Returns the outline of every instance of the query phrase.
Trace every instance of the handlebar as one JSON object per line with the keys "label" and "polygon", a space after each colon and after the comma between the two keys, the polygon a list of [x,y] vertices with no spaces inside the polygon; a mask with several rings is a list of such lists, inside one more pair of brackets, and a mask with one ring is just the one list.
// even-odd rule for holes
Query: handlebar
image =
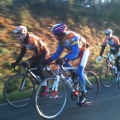
{"label": "handlebar", "polygon": [[[15,72],[19,72],[19,70],[16,70],[17,65],[18,66],[22,66],[20,67],[22,68],[26,69],[24,68],[28,69],[29,65],[28,66],[29,60],[26,60],[26,61],[19,63],[14,67],[12,67]],[[26,63],[27,65],[25,68],[22,64],[22,63]]]}
{"label": "handlebar", "polygon": [[[28,64],[30,62],[26,61],[23,63],[27,63],[27,65],[25,68],[24,65],[23,67],[22,62],[18,64],[14,67],[11,68],[13,68],[15,72],[19,72],[19,70],[16,70],[17,65],[18,66],[22,66],[20,67],[23,68],[26,70],[28,70],[29,69],[29,65]],[[55,64],[56,63],[49,63],[49,64],[43,65],[42,65],[45,70],[50,71],[50,64]],[[36,67],[32,68],[30,68],[32,70],[36,70],[38,68]]]}
{"label": "handlebar", "polygon": [[[59,69],[60,68],[62,71],[67,72],[68,70],[69,69],[76,69],[74,67],[72,68],[73,67],[68,68],[70,67],[65,67],[62,65],[57,64],[54,62],[50,62],[52,63],[44,62],[47,64],[42,64],[44,70],[50,71],[50,65],[57,65]],[[15,68],[13,68],[15,72],[19,72],[19,70],[16,70],[17,65],[18,66],[21,66],[21,68],[25,68],[23,69],[28,70],[29,69],[29,65],[25,67],[23,65],[22,67],[22,62],[18,64],[17,64]],[[28,64],[28,61],[26,61],[24,62]],[[30,68],[33,69],[35,68]],[[67,68],[67,69],[66,70],[66,68]]]}

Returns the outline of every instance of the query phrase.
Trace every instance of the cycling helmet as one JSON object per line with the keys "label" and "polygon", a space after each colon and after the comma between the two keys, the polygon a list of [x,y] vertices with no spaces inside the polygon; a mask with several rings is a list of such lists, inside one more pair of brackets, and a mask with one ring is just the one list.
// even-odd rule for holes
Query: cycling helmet
{"label": "cycling helmet", "polygon": [[56,35],[59,33],[64,33],[66,31],[67,27],[65,24],[61,23],[57,24],[56,24],[52,27],[51,32]]}
{"label": "cycling helmet", "polygon": [[106,31],[105,29],[105,34],[110,34],[111,33],[112,35],[113,31],[111,29],[107,29]]}
{"label": "cycling helmet", "polygon": [[24,26],[18,26],[14,29],[13,33],[14,31],[14,34],[20,34],[27,33],[27,28]]}

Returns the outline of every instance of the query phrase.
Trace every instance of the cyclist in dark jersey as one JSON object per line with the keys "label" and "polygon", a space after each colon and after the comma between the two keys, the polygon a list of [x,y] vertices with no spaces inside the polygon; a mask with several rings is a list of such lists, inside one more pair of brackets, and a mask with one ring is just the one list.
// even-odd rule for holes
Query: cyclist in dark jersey
{"label": "cyclist in dark jersey", "polygon": [[[44,43],[43,42],[41,39],[34,35],[30,34],[27,32],[27,28],[24,26],[18,26],[14,29],[14,33],[17,38],[17,40],[19,40],[21,48],[20,54],[19,55],[15,63],[14,61],[11,65],[12,68],[13,66],[13,68],[21,61],[25,54],[27,49],[30,50],[34,51],[34,55],[30,58],[29,57],[28,61],[30,64],[31,69],[33,67],[37,67],[37,69],[36,74],[40,76],[41,80],[45,79],[44,78],[44,75],[41,68],[41,61],[42,61],[48,58],[49,54],[49,51],[46,44]],[[46,85],[46,84],[42,86],[43,90],[42,94],[39,96],[44,97],[47,93],[47,89],[48,89]],[[22,63],[24,67],[28,64],[24,62]]]}

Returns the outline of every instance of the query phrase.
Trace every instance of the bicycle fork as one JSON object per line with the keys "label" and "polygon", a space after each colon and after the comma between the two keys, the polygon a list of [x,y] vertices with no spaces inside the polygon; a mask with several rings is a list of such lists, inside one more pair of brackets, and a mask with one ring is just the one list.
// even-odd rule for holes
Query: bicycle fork
{"label": "bicycle fork", "polygon": [[60,76],[58,74],[56,77],[56,81],[55,79],[51,92],[50,90],[50,98],[57,98],[58,97],[57,93],[58,91],[58,87],[60,79]]}
{"label": "bicycle fork", "polygon": [[27,74],[26,72],[23,78],[22,82],[20,86],[19,91],[23,91],[26,81],[27,75]]}

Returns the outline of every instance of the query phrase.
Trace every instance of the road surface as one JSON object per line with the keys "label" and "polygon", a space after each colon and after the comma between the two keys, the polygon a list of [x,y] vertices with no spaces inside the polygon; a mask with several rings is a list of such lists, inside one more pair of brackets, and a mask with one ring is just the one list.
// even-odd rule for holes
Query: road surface
{"label": "road surface", "polygon": [[[100,93],[98,99],[95,104],[94,104],[91,106],[86,106],[80,107],[76,106],[76,101],[72,101],[69,96],[67,102],[67,103],[65,108],[63,112],[56,118],[53,120],[120,120],[120,89],[118,89],[117,83],[115,80],[114,83],[110,88],[104,88],[102,85],[100,88]],[[23,108],[17,109],[12,107],[7,104],[3,105],[0,105],[0,120],[45,120],[38,115],[34,106],[34,99],[31,103]]]}

